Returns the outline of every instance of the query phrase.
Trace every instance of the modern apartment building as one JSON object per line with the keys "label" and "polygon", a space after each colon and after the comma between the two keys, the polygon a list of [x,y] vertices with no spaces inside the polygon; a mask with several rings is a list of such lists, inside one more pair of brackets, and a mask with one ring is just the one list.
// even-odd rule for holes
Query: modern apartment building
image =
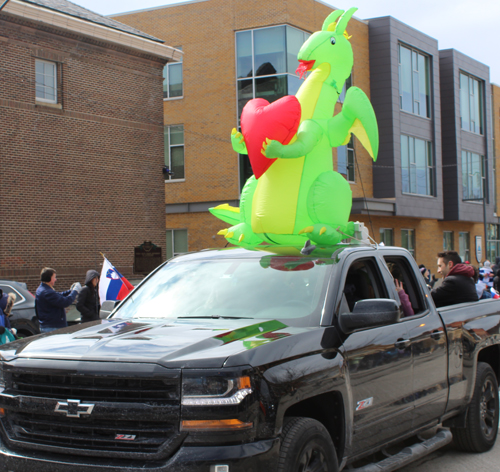
{"label": "modern apartment building", "polygon": [[[455,51],[440,51],[436,40],[391,17],[367,20],[352,19],[347,27],[354,54],[354,68],[348,85],[359,86],[371,98],[378,120],[381,146],[377,163],[373,162],[355,137],[348,145],[332,150],[333,167],[350,182],[353,193],[351,220],[363,221],[376,241],[407,247],[418,261],[434,269],[436,252],[453,248],[475,264],[475,236],[484,236],[482,202],[468,200],[486,190],[487,224],[497,223],[494,214],[494,179],[488,68]],[[208,208],[223,203],[237,205],[242,187],[251,172],[247,157],[233,153],[229,137],[232,128],[238,128],[242,108],[249,99],[258,97],[271,101],[297,91],[301,81],[295,73],[297,52],[305,39],[319,29],[332,8],[320,1],[272,0],[265,3],[236,0],[195,0],[167,6],[114,15],[115,19],[163,39],[184,52],[183,64],[168,64],[164,72],[165,163],[173,173],[165,181],[165,202],[168,255],[226,244],[216,233],[225,225],[208,213]],[[461,89],[465,84],[463,77],[467,77],[468,96]],[[496,245],[491,243],[491,256],[495,255]],[[491,239],[495,226],[488,226]],[[343,105],[341,96],[335,112]]]}

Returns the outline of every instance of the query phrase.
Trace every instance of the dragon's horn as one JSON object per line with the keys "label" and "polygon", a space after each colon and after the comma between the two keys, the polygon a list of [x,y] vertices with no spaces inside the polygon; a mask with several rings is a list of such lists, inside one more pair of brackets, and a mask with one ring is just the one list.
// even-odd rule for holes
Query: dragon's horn
{"label": "dragon's horn", "polygon": [[353,7],[343,14],[338,23],[336,27],[335,32],[339,34],[343,34],[345,31],[347,27],[347,25],[353,14],[357,11],[357,7]]}
{"label": "dragon's horn", "polygon": [[324,22],[322,27],[322,31],[334,31],[336,24],[336,22],[340,16],[344,13],[344,10],[335,10],[326,18]]}

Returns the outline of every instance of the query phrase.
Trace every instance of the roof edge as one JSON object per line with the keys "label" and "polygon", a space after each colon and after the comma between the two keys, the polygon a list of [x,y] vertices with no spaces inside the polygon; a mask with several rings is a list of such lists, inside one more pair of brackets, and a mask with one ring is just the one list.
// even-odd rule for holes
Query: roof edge
{"label": "roof edge", "polygon": [[10,0],[2,11],[18,17],[42,23],[69,31],[78,33],[96,39],[116,44],[164,58],[174,61],[179,61],[182,57],[183,52],[167,45],[109,27],[95,23],[39,6],[17,0]]}
{"label": "roof edge", "polygon": [[118,13],[107,15],[105,17],[112,18],[132,14],[158,10],[163,9],[179,6],[190,5],[188,4],[204,2],[210,0],[187,0],[175,3],[154,7]]}

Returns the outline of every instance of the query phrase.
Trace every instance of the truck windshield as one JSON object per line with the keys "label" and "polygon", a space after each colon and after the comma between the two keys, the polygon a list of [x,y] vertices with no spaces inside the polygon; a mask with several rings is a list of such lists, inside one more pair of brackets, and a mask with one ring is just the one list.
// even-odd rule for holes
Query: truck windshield
{"label": "truck windshield", "polygon": [[216,318],[295,319],[305,318],[316,312],[319,318],[328,280],[333,266],[331,259],[306,259],[302,257],[265,256],[260,259],[233,259],[172,262],[166,265],[132,293],[126,301],[118,308],[113,317],[123,319]]}

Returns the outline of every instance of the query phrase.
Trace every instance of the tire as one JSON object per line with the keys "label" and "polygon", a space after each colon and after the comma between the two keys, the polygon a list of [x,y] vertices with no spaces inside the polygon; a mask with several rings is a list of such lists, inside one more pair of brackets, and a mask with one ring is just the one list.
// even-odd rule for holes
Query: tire
{"label": "tire", "polygon": [[338,464],[334,445],[326,428],[319,422],[311,418],[295,417],[285,418],[284,426],[281,437],[281,444],[277,472],[338,472]]}
{"label": "tire", "polygon": [[466,428],[451,428],[454,440],[457,447],[461,450],[471,452],[484,452],[489,450],[494,446],[498,432],[499,412],[498,383],[494,371],[488,363],[479,362],[477,366],[476,378],[473,395],[467,411]]}

